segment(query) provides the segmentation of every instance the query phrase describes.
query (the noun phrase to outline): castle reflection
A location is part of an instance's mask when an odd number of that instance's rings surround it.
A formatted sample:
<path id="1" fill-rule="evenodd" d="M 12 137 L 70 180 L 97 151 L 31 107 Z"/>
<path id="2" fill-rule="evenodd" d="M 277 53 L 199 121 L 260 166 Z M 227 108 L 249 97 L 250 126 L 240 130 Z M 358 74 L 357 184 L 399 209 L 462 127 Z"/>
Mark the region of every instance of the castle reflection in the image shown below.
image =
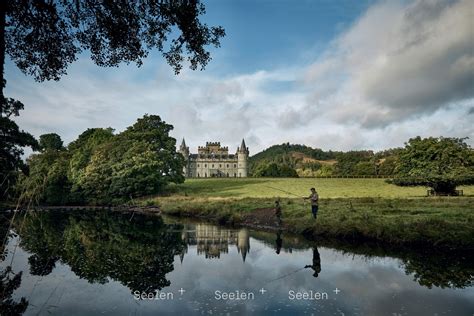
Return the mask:
<path id="1" fill-rule="evenodd" d="M 208 259 L 220 258 L 222 254 L 227 254 L 229 251 L 229 247 L 235 245 L 237 248 L 238 253 L 240 253 L 244 262 L 248 253 L 250 252 L 250 238 L 249 231 L 245 228 L 240 230 L 222 229 L 216 226 L 205 224 L 185 224 L 181 236 L 182 239 L 186 245 L 180 255 L 181 262 L 183 262 L 184 257 L 188 250 L 188 246 L 196 246 L 198 255 L 203 255 Z"/>

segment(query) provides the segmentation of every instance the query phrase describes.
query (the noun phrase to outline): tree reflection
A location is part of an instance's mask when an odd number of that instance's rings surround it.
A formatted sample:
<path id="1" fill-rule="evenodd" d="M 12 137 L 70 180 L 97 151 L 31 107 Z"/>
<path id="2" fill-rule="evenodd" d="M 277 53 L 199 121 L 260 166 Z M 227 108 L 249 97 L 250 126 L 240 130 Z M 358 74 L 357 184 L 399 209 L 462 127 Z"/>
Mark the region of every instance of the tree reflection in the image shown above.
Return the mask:
<path id="1" fill-rule="evenodd" d="M 14 273 L 10 265 L 0 269 L 0 315 L 20 315 L 24 313 L 28 306 L 28 301 L 23 297 L 18 301 L 13 300 L 12 296 L 15 290 L 20 287 L 21 284 L 22 272 Z M 14 213 L 1 211 L 0 216 L 0 237 L 2 242 L 0 252 L 0 262 L 4 261 L 7 255 L 6 246 L 8 238 L 11 237 L 10 224 Z"/>
<path id="2" fill-rule="evenodd" d="M 474 286 L 474 253 L 466 251 L 436 251 L 417 248 L 387 247 L 377 244 L 366 243 L 364 244 L 349 244 L 351 243 L 335 240 L 319 240 L 318 245 L 330 247 L 347 253 L 362 255 L 368 257 L 390 257 L 400 259 L 405 270 L 406 275 L 412 275 L 414 280 L 422 286 L 429 288 L 435 287 L 444 288 L 464 288 Z"/>
<path id="3" fill-rule="evenodd" d="M 421 285 L 430 288 L 434 287 L 447 288 L 462 288 L 469 287 L 474 285 L 474 255 L 457 252 L 448 253 L 420 254 L 417 255 L 409 254 L 402 259 L 404 263 L 406 274 L 413 274 L 413 278 Z"/>
<path id="4" fill-rule="evenodd" d="M 327 247 L 344 253 L 361 255 L 369 258 L 374 257 L 388 257 L 400 259 L 407 275 L 412 275 L 414 280 L 422 286 L 429 288 L 435 287 L 446 288 L 464 288 L 474 286 L 474 252 L 462 251 L 437 251 L 414 248 L 390 246 L 384 246 L 380 244 L 367 242 L 359 244 L 352 243 L 348 240 L 326 239 L 320 238 L 316 244 L 305 239 L 298 235 L 285 234 L 284 241 L 281 232 L 277 231 L 277 238 L 275 241 L 275 235 L 267 232 L 259 231 L 252 231 L 251 236 L 263 242 L 268 246 L 275 247 L 275 242 L 278 253 L 281 251 L 290 252 L 293 250 L 304 250 L 312 247 L 312 256 L 313 264 L 306 266 L 311 267 L 315 266 L 314 272 L 320 273 L 317 267 L 320 262 L 319 253 L 317 247 Z M 284 247 L 278 247 L 281 243 Z"/>
<path id="5" fill-rule="evenodd" d="M 93 283 L 106 283 L 109 278 L 120 282 L 132 291 L 139 291 L 152 292 L 170 285 L 165 275 L 173 270 L 174 256 L 182 252 L 184 245 L 179 234 L 168 232 L 160 217 L 136 214 L 99 211 L 75 212 L 41 212 L 30 212 L 22 224 L 17 221 L 17 230 L 22 225 L 21 232 L 21 247 L 33 253 L 29 260 L 31 273 L 37 275 L 46 275 L 50 273 L 58 260 L 68 265 L 75 274 Z"/>
<path id="6" fill-rule="evenodd" d="M 312 248 L 312 264 L 307 267 L 312 268 L 314 276 L 319 276 L 321 269 L 319 252 L 314 244 L 285 232 L 284 238 L 281 231 L 271 233 L 242 230 L 237 231 L 205 224 L 198 224 L 185 228 L 180 224 L 174 224 L 172 229 L 163 223 L 161 217 L 126 213 L 99 211 L 75 212 L 29 212 L 26 217 L 21 216 L 14 223 L 15 228 L 21 237 L 21 247 L 32 253 L 29 259 L 30 272 L 35 275 L 48 275 L 59 262 L 69 265 L 72 271 L 80 277 L 94 283 L 105 283 L 110 279 L 118 281 L 132 290 L 151 292 L 171 285 L 165 275 L 173 270 L 174 256 L 179 255 L 182 259 L 187 250 L 186 244 L 196 245 L 198 253 L 205 253 L 206 258 L 220 259 L 219 251 L 226 252 L 229 245 L 235 244 L 244 259 L 250 250 L 249 240 L 250 235 L 272 247 L 276 247 L 276 252 L 290 252 L 294 249 L 305 249 Z M 319 239 L 317 246 L 325 246 L 344 252 L 371 257 L 391 257 L 400 259 L 407 275 L 412 275 L 415 281 L 424 287 L 461 288 L 472 286 L 474 278 L 474 258 L 472 254 L 453 252 L 423 252 L 418 249 L 388 247 L 367 243 L 357 245 L 343 241 Z"/>

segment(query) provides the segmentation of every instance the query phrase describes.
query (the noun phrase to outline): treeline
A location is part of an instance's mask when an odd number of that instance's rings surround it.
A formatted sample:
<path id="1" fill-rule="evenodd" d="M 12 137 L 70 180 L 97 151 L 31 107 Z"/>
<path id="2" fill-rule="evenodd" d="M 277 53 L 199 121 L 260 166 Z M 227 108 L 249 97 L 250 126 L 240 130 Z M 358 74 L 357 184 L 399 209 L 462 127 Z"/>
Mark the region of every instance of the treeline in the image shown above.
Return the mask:
<path id="1" fill-rule="evenodd" d="M 339 151 L 324 151 L 318 148 L 313 148 L 304 145 L 284 143 L 280 145 L 274 145 L 250 158 L 250 174 L 255 177 L 316 177 L 345 176 L 390 176 L 395 174 L 398 155 L 402 148 L 391 149 L 375 153 L 369 150 L 343 152 Z"/>
<path id="2" fill-rule="evenodd" d="M 181 183 L 185 180 L 182 174 L 184 162 L 183 156 L 176 152 L 176 140 L 168 135 L 173 127 L 161 120 L 160 116 L 146 115 L 124 131 L 117 134 L 110 128 L 89 128 L 65 148 L 60 136 L 56 134 L 47 134 L 40 137 L 40 152 L 32 155 L 27 159 L 28 174 L 20 176 L 17 188 L 17 193 L 25 203 L 36 203 L 61 205 L 70 204 L 93 204 L 118 203 L 132 198 L 159 193 L 169 182 Z"/>

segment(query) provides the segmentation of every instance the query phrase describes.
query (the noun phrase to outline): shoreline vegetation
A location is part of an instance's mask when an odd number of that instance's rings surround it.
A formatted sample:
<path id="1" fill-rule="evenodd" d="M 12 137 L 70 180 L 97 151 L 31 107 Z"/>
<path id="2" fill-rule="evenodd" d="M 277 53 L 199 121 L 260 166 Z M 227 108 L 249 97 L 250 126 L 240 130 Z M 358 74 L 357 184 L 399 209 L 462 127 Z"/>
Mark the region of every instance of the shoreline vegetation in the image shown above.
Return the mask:
<path id="1" fill-rule="evenodd" d="M 442 250 L 474 250 L 474 186 L 461 186 L 465 196 L 453 197 L 426 197 L 427 187 L 401 187 L 389 184 L 384 179 L 308 178 L 208 178 L 206 179 L 187 179 L 183 184 L 169 185 L 163 194 L 133 200 L 126 204 L 111 206 L 58 206 L 68 210 L 95 208 L 105 208 L 115 211 L 128 211 L 203 219 L 220 225 L 241 226 L 263 230 L 285 231 L 302 235 L 311 240 L 336 240 L 353 244 L 376 243 L 392 247 L 431 247 Z M 317 221 L 312 219 L 309 202 L 303 202 L 303 197 L 308 196 L 310 187 L 316 187 L 321 199 Z M 283 209 L 282 226 L 278 226 L 273 207 L 278 198 Z M 57 208 L 43 205 L 40 209 Z"/>
<path id="2" fill-rule="evenodd" d="M 309 239 L 337 239 L 353 243 L 364 242 L 374 242 L 397 246 L 421 247 L 428 246 L 440 249 L 474 249 L 474 186 L 459 187 L 464 191 L 464 197 L 426 197 L 426 187 L 399 187 L 388 184 L 382 179 L 339 179 L 248 178 L 244 179 L 189 179 L 183 184 L 171 186 L 166 194 L 133 201 L 140 206 L 158 207 L 163 214 L 182 217 L 189 217 L 205 219 L 218 224 L 240 226 L 270 230 L 282 230 L 303 235 Z M 312 185 L 316 187 L 321 198 L 317 221 L 312 220 L 309 203 L 304 203 L 302 197 L 309 195 L 309 189 Z M 279 228 L 273 208 L 276 199 L 280 199 L 283 212 L 283 224 Z"/>

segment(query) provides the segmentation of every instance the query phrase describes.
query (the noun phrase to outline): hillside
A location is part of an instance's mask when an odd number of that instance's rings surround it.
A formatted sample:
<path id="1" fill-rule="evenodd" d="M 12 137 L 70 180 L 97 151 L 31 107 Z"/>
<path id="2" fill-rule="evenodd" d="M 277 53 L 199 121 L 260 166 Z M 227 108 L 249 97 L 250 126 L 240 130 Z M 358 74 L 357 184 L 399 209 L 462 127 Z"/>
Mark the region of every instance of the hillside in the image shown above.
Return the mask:
<path id="1" fill-rule="evenodd" d="M 281 166 L 285 166 L 297 170 L 298 175 L 302 176 L 303 171 L 308 169 L 314 171 L 321 169 L 322 166 L 333 166 L 336 162 L 336 158 L 339 152 L 328 151 L 328 152 L 318 148 L 314 148 L 304 145 L 284 143 L 279 145 L 274 145 L 250 157 L 250 173 L 255 174 L 257 168 L 262 165 L 274 163 Z"/>
<path id="2" fill-rule="evenodd" d="M 256 154 L 249 159 L 250 175 L 260 177 L 290 177 L 297 176 L 301 177 L 328 176 L 363 176 L 386 175 L 392 175 L 394 172 L 399 149 L 391 149 L 375 153 L 370 150 L 364 150 L 343 152 L 335 151 L 324 151 L 318 148 L 313 148 L 305 145 L 284 143 L 279 145 L 274 145 Z"/>
<path id="3" fill-rule="evenodd" d="M 313 148 L 305 145 L 284 143 L 279 145 L 274 145 L 250 157 L 250 163 L 261 161 L 259 160 L 272 160 L 272 158 L 279 157 L 287 156 L 290 154 L 301 154 L 306 157 L 311 158 L 317 160 L 328 160 L 335 159 L 338 152 L 330 151 L 326 152 L 321 149 L 317 148 Z"/>

